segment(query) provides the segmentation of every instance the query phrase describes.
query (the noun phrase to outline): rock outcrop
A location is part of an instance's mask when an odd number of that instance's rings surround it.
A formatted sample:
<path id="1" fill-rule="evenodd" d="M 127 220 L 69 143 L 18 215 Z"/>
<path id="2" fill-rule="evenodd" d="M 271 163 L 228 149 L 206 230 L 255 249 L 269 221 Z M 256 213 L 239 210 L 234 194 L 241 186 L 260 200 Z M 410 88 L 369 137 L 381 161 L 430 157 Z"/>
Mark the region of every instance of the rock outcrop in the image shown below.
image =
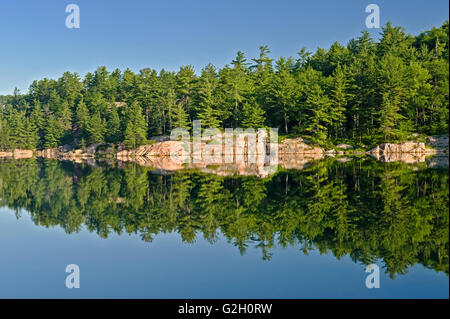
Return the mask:
<path id="1" fill-rule="evenodd" d="M 427 156 L 444 153 L 448 153 L 449 138 L 447 134 L 446 136 L 431 136 L 426 138 L 426 143 L 420 142 L 414 142 L 410 141 L 400 144 L 385 143 L 378 146 L 367 153 L 381 161 L 386 162 L 390 162 L 399 161 L 409 163 L 425 162 Z M 429 166 L 442 166 L 441 164 L 442 160 L 435 160 L 439 162 L 437 165 L 432 164 Z"/>
<path id="2" fill-rule="evenodd" d="M 381 154 L 376 154 L 371 156 L 373 156 L 378 160 L 382 162 L 402 162 L 410 164 L 417 163 L 425 162 L 426 156 L 426 154 L 422 154 L 420 153 L 416 154 L 408 153 L 385 153 Z"/>
<path id="3" fill-rule="evenodd" d="M 154 144 L 141 146 L 134 150 L 124 150 L 120 151 L 115 155 L 118 157 L 152 157 L 156 156 L 161 157 L 166 157 L 171 155 L 171 153 L 176 154 L 183 152 L 183 143 L 179 141 L 165 141 L 159 142 Z"/>
<path id="4" fill-rule="evenodd" d="M 380 145 L 376 147 L 370 151 L 368 153 L 378 159 L 393 157 L 398 156 L 393 154 L 407 154 L 415 156 L 423 156 L 436 154 L 438 151 L 435 149 L 426 147 L 425 143 L 421 142 L 417 143 L 418 142 L 406 142 L 401 144 L 385 143 Z"/>
<path id="5" fill-rule="evenodd" d="M 57 148 L 50 148 L 52 149 L 48 149 L 42 150 L 37 152 L 37 156 L 40 157 L 51 159 L 57 159 L 58 157 L 59 152 Z"/>
<path id="6" fill-rule="evenodd" d="M 81 162 L 115 157 L 122 162 L 135 162 L 143 166 L 149 166 L 162 171 L 169 172 L 187 168 L 199 169 L 206 172 L 216 171 L 216 174 L 230 174 L 266 176 L 268 167 L 279 165 L 287 169 L 302 169 L 310 162 L 329 156 L 333 157 L 348 154 L 355 155 L 359 152 L 353 150 L 353 146 L 346 144 L 338 144 L 335 149 L 327 150 L 310 144 L 307 140 L 300 138 L 286 139 L 277 145 L 270 145 L 266 135 L 261 140 L 255 139 L 251 140 L 254 144 L 248 145 L 249 139 L 248 134 L 238 134 L 233 137 L 234 147 L 229 149 L 225 148 L 225 139 L 223 133 L 212 136 L 206 137 L 196 144 L 168 140 L 166 136 L 154 137 L 152 144 L 141 146 L 133 150 L 127 150 L 122 146 L 117 146 L 110 144 L 94 144 L 82 150 L 67 145 L 56 148 L 37 151 L 36 155 L 40 157 Z M 445 136 L 431 136 L 426 138 L 426 143 L 409 141 L 401 144 L 385 143 L 378 146 L 366 153 L 384 162 L 402 161 L 406 163 L 429 162 L 429 167 L 448 167 L 448 156 L 428 161 L 429 155 L 448 153 L 449 137 Z M 15 158 L 33 158 L 33 151 L 16 149 L 17 150 L 0 152 L 0 157 Z M 178 155 L 178 161 L 174 161 L 171 156 L 175 154 Z"/>
<path id="7" fill-rule="evenodd" d="M 339 144 L 335 146 L 337 147 L 335 148 L 338 148 L 344 150 L 348 150 L 353 148 L 353 146 L 348 144 Z"/>
<path id="8" fill-rule="evenodd" d="M 302 138 L 295 138 L 293 139 L 288 139 L 284 140 L 280 145 L 279 143 L 278 153 L 285 154 L 322 154 L 325 152 L 324 149 L 310 145 L 308 141 Z"/>
<path id="9" fill-rule="evenodd" d="M 431 136 L 427 137 L 425 143 L 421 142 L 416 142 L 410 141 L 400 144 L 386 143 L 379 145 L 367 153 L 374 155 L 380 154 L 403 153 L 421 155 L 430 155 L 442 152 L 448 152 L 449 148 L 449 135 L 444 135 L 442 136 Z"/>
<path id="10" fill-rule="evenodd" d="M 110 157 L 114 157 L 115 153 L 115 146 L 111 144 L 94 144 L 84 149 L 74 149 L 67 145 L 61 146 L 57 148 L 48 149 L 40 151 L 37 151 L 37 156 L 45 158 L 54 159 L 68 160 L 77 161 L 81 159 L 86 159 L 93 158 L 97 156 Z"/>
<path id="11" fill-rule="evenodd" d="M 377 146 L 373 149 L 368 152 L 371 154 L 377 155 L 386 154 L 398 153 L 419 154 L 435 154 L 436 150 L 426 147 L 424 142 L 420 142 L 418 143 L 409 141 L 401 144 L 385 143 Z"/>
<path id="12" fill-rule="evenodd" d="M 15 150 L 11 151 L 0 152 L 0 158 L 5 158 L 22 159 L 26 159 L 34 157 L 32 156 L 34 155 L 32 150 L 14 149 Z"/>
<path id="13" fill-rule="evenodd" d="M 32 150 L 28 150 L 16 149 L 13 152 L 13 158 L 18 159 L 23 159 L 32 158 L 33 156 L 33 152 Z"/>
<path id="14" fill-rule="evenodd" d="M 0 158 L 8 158 L 13 157 L 13 152 L 9 151 L 2 151 L 4 152 L 0 152 Z"/>

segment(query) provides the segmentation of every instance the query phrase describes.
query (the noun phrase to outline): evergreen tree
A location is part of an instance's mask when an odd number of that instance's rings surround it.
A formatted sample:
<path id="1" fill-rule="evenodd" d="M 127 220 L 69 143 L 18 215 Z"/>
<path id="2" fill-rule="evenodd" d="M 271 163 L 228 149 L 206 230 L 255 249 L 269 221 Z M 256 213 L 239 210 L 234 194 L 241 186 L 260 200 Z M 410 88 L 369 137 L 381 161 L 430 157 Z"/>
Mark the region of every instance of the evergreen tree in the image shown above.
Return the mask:
<path id="1" fill-rule="evenodd" d="M 107 129 L 106 138 L 107 142 L 112 143 L 119 143 L 121 140 L 121 125 L 119 116 L 116 108 L 115 105 L 111 105 L 111 110 L 109 114 L 109 118 L 107 120 Z"/>
<path id="2" fill-rule="evenodd" d="M 226 66 L 222 71 L 221 75 L 222 79 L 222 88 L 226 97 L 224 102 L 229 110 L 228 111 L 231 116 L 229 124 L 235 126 L 237 126 L 241 119 L 242 104 L 246 97 L 252 90 L 252 85 L 250 76 L 249 76 L 247 68 L 248 64 L 246 59 L 241 51 L 238 51 L 236 58 L 232 62 L 233 67 Z"/>
<path id="3" fill-rule="evenodd" d="M 215 68 L 210 63 L 206 68 L 202 70 L 202 74 L 198 82 L 198 101 L 197 114 L 198 118 L 202 121 L 202 126 L 206 128 L 209 127 L 216 128 L 220 127 L 221 122 L 219 117 L 218 100 L 216 95 L 216 91 L 219 84 Z"/>
<path id="4" fill-rule="evenodd" d="M 241 124 L 244 128 L 253 128 L 256 129 L 265 127 L 265 122 L 264 111 L 257 103 L 255 98 L 251 98 L 243 104 L 243 114 Z"/>
<path id="5" fill-rule="evenodd" d="M 284 130 L 284 133 L 288 134 L 289 130 L 290 114 L 293 113 L 296 103 L 296 97 L 297 84 L 291 72 L 291 67 L 293 63 L 292 59 L 279 58 L 276 62 L 276 68 L 277 72 L 271 84 L 270 97 L 272 112 L 279 118 L 279 122 L 282 126 Z"/>
<path id="6" fill-rule="evenodd" d="M 99 112 L 97 112 L 89 119 L 87 127 L 87 131 L 89 135 L 88 139 L 90 144 L 103 143 L 105 142 L 106 124 L 104 119 L 102 119 Z"/>
<path id="7" fill-rule="evenodd" d="M 175 127 L 189 128 L 192 119 L 201 119 L 204 127 L 252 127 L 266 125 L 279 128 L 283 135 L 308 135 L 317 143 L 336 143 L 343 139 L 366 148 L 382 142 L 398 142 L 406 139 L 413 133 L 432 135 L 448 133 L 449 112 L 449 22 L 445 21 L 443 25 L 423 32 L 415 37 L 407 34 L 404 29 L 388 23 L 383 27 L 380 40 L 375 41 L 367 31 L 344 46 L 335 42 L 327 49 L 319 48 L 312 54 L 303 48 L 296 58 L 279 58 L 273 66 L 267 45 L 259 47 L 259 55 L 249 63 L 240 50 L 231 64 L 219 69 L 208 64 L 197 78 L 192 66 L 182 66 L 178 72 L 158 71 L 146 68 L 135 74 L 130 70 L 109 72 L 105 67 L 100 67 L 82 79 L 75 73 L 66 72 L 57 80 L 44 78 L 31 84 L 27 93 L 23 94 L 17 89 L 9 96 L 0 96 L 0 148 L 5 149 L 34 145 L 39 148 L 82 143 L 126 143 L 132 147 L 144 142 L 147 136 L 167 134 Z M 133 115 L 129 109 L 137 109 L 136 105 L 141 109 Z M 38 138 L 37 146 L 35 142 L 36 131 Z"/>
<path id="8" fill-rule="evenodd" d="M 146 128 L 145 117 L 143 116 L 141 107 L 137 103 L 133 103 L 127 107 L 125 116 L 126 120 L 126 127 L 124 137 L 124 141 L 125 145 L 129 148 L 135 148 L 145 142 L 146 138 Z"/>
<path id="9" fill-rule="evenodd" d="M 39 101 L 35 101 L 34 103 L 34 107 L 30 117 L 32 122 L 36 126 L 38 135 L 38 144 L 35 146 L 39 147 L 42 146 L 44 142 L 43 141 L 45 129 L 45 123 L 46 123 L 43 110 L 42 109 Z"/>
<path id="10" fill-rule="evenodd" d="M 331 115 L 329 111 L 330 105 L 330 101 L 321 88 L 317 83 L 310 89 L 308 93 L 308 97 L 306 101 L 306 107 L 309 111 L 309 114 L 307 115 L 306 126 L 305 131 L 312 140 L 317 143 L 323 144 L 327 138 L 328 127 L 331 122 Z"/>
<path id="11" fill-rule="evenodd" d="M 405 77 L 406 73 L 406 69 L 401 59 L 390 54 L 388 54 L 381 59 L 379 67 L 379 90 L 381 97 L 381 105 L 378 113 L 380 122 L 379 127 L 379 133 L 385 141 L 391 142 L 395 139 L 404 137 L 407 132 L 405 126 L 402 126 L 402 122 L 405 120 L 405 116 L 401 112 L 406 105 L 406 99 L 407 93 L 406 86 L 407 82 Z"/>
<path id="12" fill-rule="evenodd" d="M 45 131 L 44 147 L 45 149 L 56 148 L 59 144 L 59 143 L 61 136 L 61 129 L 57 118 L 52 114 L 47 118 L 47 121 Z"/>
<path id="13" fill-rule="evenodd" d="M 350 93 L 348 91 L 348 81 L 344 72 L 344 71 L 340 65 L 338 65 L 335 70 L 331 79 L 331 100 L 332 106 L 330 110 L 331 112 L 331 118 L 333 122 L 333 129 L 335 138 L 342 137 L 346 120 L 346 114 L 345 114 L 348 101 L 351 97 Z"/>
<path id="14" fill-rule="evenodd" d="M 188 115 L 184 108 L 183 103 L 178 102 L 172 106 L 171 112 L 172 126 L 174 128 L 188 128 L 190 127 Z"/>
<path id="15" fill-rule="evenodd" d="M 27 117 L 26 119 L 25 117 L 24 127 L 25 129 L 21 146 L 21 148 L 28 149 L 34 149 L 38 146 L 39 140 L 38 129 L 33 120 Z"/>
<path id="16" fill-rule="evenodd" d="M 90 117 L 89 112 L 83 100 L 81 100 L 78 104 L 76 110 L 76 124 L 78 131 L 78 135 L 82 138 L 86 138 L 88 133 L 88 125 Z"/>
<path id="17" fill-rule="evenodd" d="M 195 78 L 194 68 L 190 65 L 182 66 L 176 76 L 176 82 L 177 80 L 176 88 L 177 92 L 178 102 L 188 115 L 192 115 L 195 110 L 193 109 L 192 104 L 192 99 L 194 94 L 193 90 L 195 86 L 196 76 Z"/>

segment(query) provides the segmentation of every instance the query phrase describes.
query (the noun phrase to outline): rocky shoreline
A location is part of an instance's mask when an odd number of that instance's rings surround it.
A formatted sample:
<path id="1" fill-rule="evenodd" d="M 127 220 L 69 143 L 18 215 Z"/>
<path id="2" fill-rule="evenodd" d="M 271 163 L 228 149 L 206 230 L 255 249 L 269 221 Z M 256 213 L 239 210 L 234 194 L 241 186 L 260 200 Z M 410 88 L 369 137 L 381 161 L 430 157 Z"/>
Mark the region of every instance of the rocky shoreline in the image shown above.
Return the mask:
<path id="1" fill-rule="evenodd" d="M 425 142 L 416 142 L 410 141 L 399 144 L 383 143 L 368 151 L 353 148 L 353 146 L 346 144 L 338 144 L 335 148 L 327 150 L 323 148 L 312 145 L 306 140 L 300 137 L 283 140 L 278 146 L 277 155 L 281 163 L 289 162 L 306 158 L 319 159 L 326 156 L 354 156 L 369 155 L 381 161 L 387 162 L 400 161 L 408 163 L 419 162 L 424 162 L 427 156 L 435 155 L 448 156 L 449 148 L 449 136 L 428 136 Z M 141 146 L 133 150 L 127 150 L 123 147 L 113 145 L 95 144 L 83 150 L 79 149 L 72 149 L 68 146 L 36 151 L 18 149 L 0 152 L 0 158 L 8 158 L 19 159 L 37 157 L 65 160 L 80 161 L 97 157 L 116 158 L 122 161 L 133 161 L 151 163 L 165 161 L 157 158 L 170 157 L 171 152 L 181 154 L 183 150 L 183 143 L 179 141 L 164 140 Z M 202 141 L 195 151 L 191 152 L 191 156 L 200 155 L 204 152 L 215 152 L 219 157 L 223 156 L 224 145 L 211 146 L 209 141 Z M 238 138 L 233 149 L 233 155 L 249 155 L 249 151 L 244 138 Z M 265 143 L 264 147 L 255 147 L 251 154 L 258 156 L 266 156 L 270 151 L 270 143 Z M 194 150 L 192 143 L 189 147 Z"/>

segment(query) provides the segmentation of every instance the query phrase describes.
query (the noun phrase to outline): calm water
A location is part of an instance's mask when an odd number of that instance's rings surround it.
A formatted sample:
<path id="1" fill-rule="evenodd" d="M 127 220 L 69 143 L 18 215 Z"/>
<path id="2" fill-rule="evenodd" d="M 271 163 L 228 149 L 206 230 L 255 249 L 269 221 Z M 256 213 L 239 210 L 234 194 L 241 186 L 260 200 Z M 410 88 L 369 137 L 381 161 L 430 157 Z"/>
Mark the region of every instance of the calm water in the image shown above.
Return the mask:
<path id="1" fill-rule="evenodd" d="M 449 190 L 448 169 L 428 169 L 422 164 L 381 163 L 367 158 L 342 163 L 331 158 L 313 163 L 300 171 L 280 169 L 276 174 L 263 178 L 252 176 L 225 176 L 188 171 L 162 175 L 132 163 L 95 166 L 48 160 L 30 160 L 0 161 L 0 298 L 7 298 L 92 298 L 423 298 L 449 298 Z M 367 289 L 365 265 L 372 263 L 380 267 L 380 289 Z M 80 289 L 67 289 L 65 266 L 76 263 L 80 268 Z"/>

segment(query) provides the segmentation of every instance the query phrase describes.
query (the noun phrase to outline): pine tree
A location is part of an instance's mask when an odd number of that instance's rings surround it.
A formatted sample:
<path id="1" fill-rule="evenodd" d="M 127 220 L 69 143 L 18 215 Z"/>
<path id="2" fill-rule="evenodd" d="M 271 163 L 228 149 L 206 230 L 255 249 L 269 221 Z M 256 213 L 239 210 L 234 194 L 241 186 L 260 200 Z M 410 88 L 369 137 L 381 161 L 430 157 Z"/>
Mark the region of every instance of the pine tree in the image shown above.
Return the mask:
<path id="1" fill-rule="evenodd" d="M 277 74 L 272 78 L 272 82 L 270 85 L 270 99 L 272 112 L 278 119 L 283 128 L 285 133 L 289 134 L 289 128 L 290 114 L 292 114 L 295 108 L 297 95 L 296 97 L 297 84 L 291 72 L 291 66 L 293 63 L 292 59 L 287 59 L 281 58 L 276 61 L 276 66 Z"/>
<path id="2" fill-rule="evenodd" d="M 3 117 L 1 113 L 0 114 L 0 150 L 8 150 L 10 147 L 10 138 L 9 133 L 11 130 L 9 129 L 9 125 L 6 119 L 4 118 Z"/>
<path id="3" fill-rule="evenodd" d="M 34 101 L 34 106 L 33 110 L 31 114 L 31 119 L 35 126 L 36 126 L 39 139 L 38 140 L 37 147 L 43 146 L 44 141 L 43 137 L 44 137 L 45 128 L 45 124 L 46 122 L 44 116 L 43 110 L 42 110 L 40 102 L 37 100 Z"/>
<path id="4" fill-rule="evenodd" d="M 51 148 L 55 148 L 58 146 L 60 138 L 61 138 L 61 131 L 60 126 L 58 120 L 53 114 L 49 115 L 45 129 L 44 145 L 43 146 L 47 149 Z"/>
<path id="5" fill-rule="evenodd" d="M 330 110 L 331 112 L 331 118 L 333 122 L 333 128 L 335 138 L 343 136 L 344 126 L 346 119 L 346 115 L 345 113 L 348 101 L 351 96 L 348 92 L 348 81 L 344 72 L 341 66 L 342 65 L 338 65 L 335 70 L 331 79 L 331 100 L 332 106 Z"/>
<path id="6" fill-rule="evenodd" d="M 106 124 L 104 119 L 102 119 L 99 112 L 96 112 L 90 119 L 88 123 L 87 130 L 87 131 L 89 135 L 89 139 L 88 139 L 91 144 L 101 143 L 105 143 Z"/>
<path id="7" fill-rule="evenodd" d="M 202 126 L 206 128 L 209 127 L 216 128 L 220 127 L 221 122 L 219 118 L 218 101 L 217 102 L 216 92 L 218 85 L 218 80 L 215 68 L 211 64 L 202 70 L 202 74 L 198 82 L 198 99 L 197 114 L 198 118 L 202 121 Z"/>
<path id="8" fill-rule="evenodd" d="M 323 91 L 321 87 L 317 84 L 315 84 L 308 93 L 308 97 L 306 101 L 306 106 L 309 111 L 306 122 L 307 122 L 306 126 L 305 131 L 312 140 L 317 143 L 322 144 L 324 143 L 327 137 L 327 127 L 331 122 L 331 118 L 329 110 L 330 106 L 330 101 Z"/>
<path id="9" fill-rule="evenodd" d="M 59 118 L 61 126 L 64 130 L 71 130 L 72 128 L 72 113 L 70 109 L 69 105 L 67 101 L 63 101 L 65 102 L 62 102 L 61 107 L 58 111 L 56 115 Z"/>
<path id="10" fill-rule="evenodd" d="M 189 122 L 188 115 L 184 108 L 183 103 L 178 102 L 174 105 L 172 111 L 171 109 L 172 127 L 175 128 L 184 128 L 188 129 L 190 127 Z"/>
<path id="11" fill-rule="evenodd" d="M 9 127 L 11 128 L 10 138 L 12 145 L 13 148 L 23 148 L 24 141 L 26 136 L 25 117 L 24 113 L 20 111 L 13 109 L 10 115 L 9 119 L 10 123 Z"/>
<path id="12" fill-rule="evenodd" d="M 405 67 L 401 59 L 390 54 L 388 54 L 381 59 L 379 67 L 379 90 L 381 97 L 381 103 L 378 115 L 379 115 L 379 134 L 384 141 L 390 142 L 403 137 L 407 132 L 400 130 L 402 122 L 406 117 L 401 113 L 403 107 L 407 105 L 405 97 L 407 93 L 406 86 L 407 82 L 405 78 L 406 72 Z"/>
<path id="13" fill-rule="evenodd" d="M 121 130 L 120 119 L 116 108 L 115 105 L 111 105 L 111 110 L 109 114 L 109 118 L 107 120 L 107 127 L 106 140 L 111 143 L 119 143 L 121 139 Z"/>
<path id="14" fill-rule="evenodd" d="M 146 138 L 146 127 L 145 118 L 143 114 L 140 106 L 136 102 L 128 106 L 126 112 L 125 116 L 126 120 L 126 127 L 124 137 L 124 141 L 125 145 L 129 148 L 135 148 L 145 142 Z"/>
<path id="15" fill-rule="evenodd" d="M 81 100 L 78 104 L 76 110 L 76 124 L 78 131 L 78 136 L 82 138 L 86 138 L 87 136 L 88 131 L 87 130 L 90 117 L 89 112 L 83 100 Z"/>
<path id="16" fill-rule="evenodd" d="M 176 88 L 178 100 L 178 102 L 182 107 L 188 114 L 188 115 L 192 115 L 194 111 L 192 107 L 192 99 L 194 94 L 193 90 L 195 85 L 196 77 L 195 78 L 194 68 L 190 65 L 182 66 L 176 76 L 177 84 Z"/>
<path id="17" fill-rule="evenodd" d="M 266 111 L 270 110 L 269 109 L 269 100 L 270 84 L 272 81 L 273 73 L 273 69 L 272 62 L 274 61 L 267 56 L 270 52 L 268 46 L 260 46 L 259 49 L 260 51 L 258 59 L 252 59 L 256 64 L 250 67 L 253 71 L 253 81 L 255 85 L 254 92 L 254 97 L 256 98 L 256 102 Z"/>
<path id="18" fill-rule="evenodd" d="M 32 150 L 36 148 L 38 146 L 39 140 L 38 129 L 33 120 L 27 117 L 25 120 L 24 126 L 25 130 L 22 143 L 23 147 L 23 148 Z"/>
<path id="19" fill-rule="evenodd" d="M 229 108 L 228 112 L 231 114 L 230 125 L 237 126 L 240 121 L 242 114 L 242 104 L 246 97 L 252 90 L 251 78 L 250 78 L 247 67 L 248 65 L 247 61 L 244 55 L 241 51 L 238 51 L 235 60 L 232 61 L 232 68 L 227 66 L 221 71 L 222 83 L 222 88 L 226 97 L 227 98 L 223 101 L 226 105 L 226 108 Z"/>
<path id="20" fill-rule="evenodd" d="M 253 128 L 256 129 L 265 127 L 265 116 L 264 111 L 257 103 L 255 98 L 251 98 L 243 104 L 243 114 L 241 124 L 243 128 Z"/>

